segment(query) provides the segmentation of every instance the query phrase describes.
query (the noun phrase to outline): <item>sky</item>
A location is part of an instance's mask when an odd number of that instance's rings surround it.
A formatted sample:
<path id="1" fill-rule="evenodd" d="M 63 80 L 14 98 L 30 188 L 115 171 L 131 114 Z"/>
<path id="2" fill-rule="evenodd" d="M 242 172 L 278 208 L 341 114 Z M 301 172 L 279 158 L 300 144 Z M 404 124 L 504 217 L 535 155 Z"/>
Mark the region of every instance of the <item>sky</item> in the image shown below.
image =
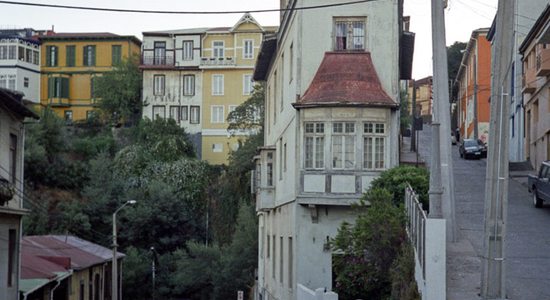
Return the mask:
<path id="1" fill-rule="evenodd" d="M 213 15 L 171 15 L 99 12 L 11 5 L 0 3 L 0 28 L 32 28 L 39 30 L 54 28 L 56 32 L 110 32 L 122 35 L 134 35 L 142 40 L 142 32 L 150 31 L 202 27 L 230 27 L 238 21 L 242 14 Z M 118 0 L 35 0 L 31 1 L 21 0 L 21 2 L 79 6 L 87 6 L 113 8 L 146 10 L 195 11 L 228 11 L 251 10 L 279 8 L 279 0 Z M 457 41 L 467 42 L 473 30 L 490 26 L 495 14 L 498 0 L 448 0 L 448 6 L 445 11 L 446 27 L 446 44 L 450 45 Z M 411 17 L 411 30 L 416 34 L 413 77 L 419 79 L 432 74 L 431 21 L 431 0 L 405 0 L 405 14 Z M 279 13 L 254 13 L 254 18 L 263 26 L 278 25 Z"/>

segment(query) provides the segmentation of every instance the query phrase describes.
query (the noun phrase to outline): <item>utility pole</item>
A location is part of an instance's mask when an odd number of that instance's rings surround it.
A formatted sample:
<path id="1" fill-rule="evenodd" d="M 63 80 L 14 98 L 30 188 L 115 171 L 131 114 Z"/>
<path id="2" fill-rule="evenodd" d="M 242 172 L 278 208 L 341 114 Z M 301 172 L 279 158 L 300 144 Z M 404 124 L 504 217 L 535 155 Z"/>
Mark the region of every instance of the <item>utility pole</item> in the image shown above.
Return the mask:
<path id="1" fill-rule="evenodd" d="M 448 241 L 454 242 L 457 236 L 456 232 L 455 209 L 453 166 L 450 148 L 450 136 L 451 132 L 450 123 L 450 108 L 448 78 L 448 70 L 446 48 L 444 13 L 445 4 L 443 0 L 432 0 L 432 36 L 433 58 L 434 117 L 436 121 L 440 123 L 440 131 L 439 129 L 440 142 L 439 146 L 440 150 L 441 185 L 443 186 L 442 203 L 441 202 L 443 217 L 447 220 L 446 236 Z M 435 168 L 432 164 L 431 168 Z"/>
<path id="2" fill-rule="evenodd" d="M 476 39 L 476 44 L 474 56 L 473 71 L 474 90 L 473 92 L 474 118 L 473 122 L 474 127 L 473 132 L 474 130 L 474 138 L 476 141 L 479 137 L 478 116 L 478 91 L 477 70 L 477 49 L 478 49 L 477 45 L 477 41 Z"/>
<path id="3" fill-rule="evenodd" d="M 411 136 L 410 151 L 416 151 L 417 146 L 416 145 L 416 82 L 413 78 L 412 83 L 412 90 L 413 88 L 412 97 L 412 112 L 411 110 L 412 118 L 412 122 L 411 130 L 412 128 Z"/>
<path id="4" fill-rule="evenodd" d="M 492 57 L 491 110 L 489 145 L 486 176 L 484 222 L 484 251 L 482 255 L 482 267 L 481 298 L 486 299 L 506 299 L 505 248 L 505 238 L 507 218 L 508 194 L 508 182 L 509 172 L 508 168 L 509 146 L 508 136 L 509 132 L 509 103 L 503 90 L 509 90 L 510 74 L 513 45 L 512 35 L 513 31 L 512 25 L 514 1 L 507 1 L 499 0 L 496 21 L 495 42 Z"/>

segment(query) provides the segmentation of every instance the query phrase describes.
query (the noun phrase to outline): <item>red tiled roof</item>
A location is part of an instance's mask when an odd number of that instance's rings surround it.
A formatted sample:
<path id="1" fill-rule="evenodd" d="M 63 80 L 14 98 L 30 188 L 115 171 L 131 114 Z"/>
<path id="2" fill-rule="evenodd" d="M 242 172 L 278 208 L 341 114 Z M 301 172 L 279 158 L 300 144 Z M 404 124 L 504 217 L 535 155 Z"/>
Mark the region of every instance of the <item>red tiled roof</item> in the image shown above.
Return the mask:
<path id="1" fill-rule="evenodd" d="M 295 108 L 299 108 L 325 106 L 366 106 L 389 107 L 397 107 L 398 105 L 384 90 L 377 75 L 369 52 L 326 52 L 324 57 L 309 87 L 301 98 L 297 102 L 293 104 Z"/>

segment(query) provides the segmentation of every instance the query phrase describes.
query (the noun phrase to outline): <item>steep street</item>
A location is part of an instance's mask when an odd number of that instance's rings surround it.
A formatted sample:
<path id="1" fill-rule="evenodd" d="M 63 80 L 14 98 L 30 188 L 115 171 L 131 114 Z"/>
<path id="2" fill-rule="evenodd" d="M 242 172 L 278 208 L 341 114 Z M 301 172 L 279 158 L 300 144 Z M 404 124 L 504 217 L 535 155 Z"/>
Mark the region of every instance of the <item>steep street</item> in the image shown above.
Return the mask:
<path id="1" fill-rule="evenodd" d="M 508 217 L 506 240 L 506 266 L 508 299 L 550 299 L 550 274 L 546 271 L 550 269 L 550 233 L 546 229 L 550 227 L 550 204 L 546 204 L 542 209 L 536 209 L 532 203 L 531 195 L 522 183 L 526 179 L 520 177 L 509 179 L 509 194 Z M 483 240 L 484 236 L 483 227 L 486 159 L 474 160 L 464 160 L 459 157 L 458 146 L 452 146 L 452 154 L 455 180 L 456 212 L 457 223 L 459 231 L 458 243 L 448 246 L 452 253 L 447 262 L 448 278 L 448 299 L 471 299 L 480 291 L 481 271 L 480 258 L 483 253 Z M 421 155 L 428 164 L 430 159 L 431 132 L 430 127 L 425 125 L 424 130 L 419 132 L 419 150 Z"/>

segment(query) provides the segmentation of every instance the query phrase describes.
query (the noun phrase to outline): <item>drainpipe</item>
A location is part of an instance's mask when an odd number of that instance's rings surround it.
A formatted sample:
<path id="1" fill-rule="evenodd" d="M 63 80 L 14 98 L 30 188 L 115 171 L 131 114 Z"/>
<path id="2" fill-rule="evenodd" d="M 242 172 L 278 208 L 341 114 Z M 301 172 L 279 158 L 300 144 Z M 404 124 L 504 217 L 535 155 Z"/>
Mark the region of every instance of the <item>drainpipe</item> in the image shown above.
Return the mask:
<path id="1" fill-rule="evenodd" d="M 53 300 L 53 296 L 54 292 L 59 286 L 61 283 L 61 282 L 58 278 L 57 283 L 50 292 L 50 300 Z"/>

